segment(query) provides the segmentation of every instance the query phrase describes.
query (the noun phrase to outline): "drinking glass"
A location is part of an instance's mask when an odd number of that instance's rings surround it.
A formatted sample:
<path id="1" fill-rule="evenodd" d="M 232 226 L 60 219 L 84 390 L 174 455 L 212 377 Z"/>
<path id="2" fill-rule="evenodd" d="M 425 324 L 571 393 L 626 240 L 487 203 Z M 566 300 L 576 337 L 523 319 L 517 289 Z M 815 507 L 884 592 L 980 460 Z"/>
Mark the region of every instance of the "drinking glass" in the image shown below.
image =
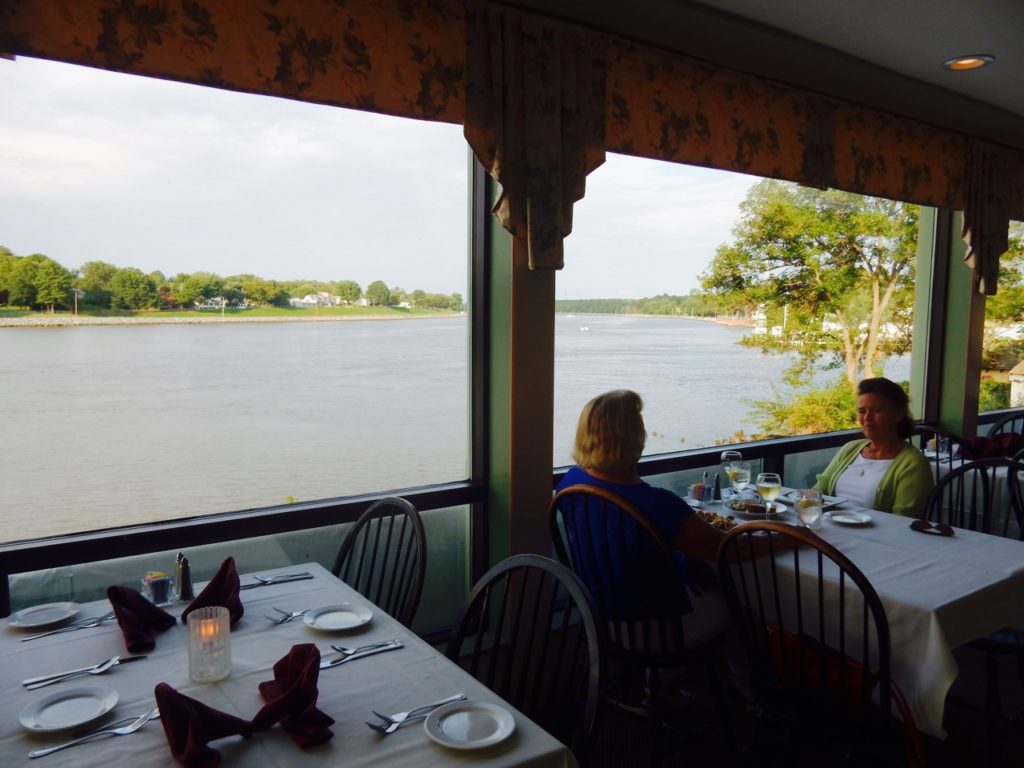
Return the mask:
<path id="1" fill-rule="evenodd" d="M 810 528 L 815 527 L 822 515 L 822 495 L 820 491 L 815 489 L 801 489 L 798 493 L 798 497 L 796 501 L 796 511 L 798 517 L 805 527 Z"/>
<path id="2" fill-rule="evenodd" d="M 726 450 L 721 453 L 720 460 L 724 471 L 730 483 L 732 483 L 735 471 L 734 469 L 735 465 L 742 461 L 742 456 L 741 452 L 734 450 Z M 724 493 L 723 498 L 724 501 Z"/>
<path id="3" fill-rule="evenodd" d="M 735 491 L 735 497 L 739 497 L 744 488 L 749 484 L 751 477 L 751 466 L 749 462 L 738 461 L 732 464 L 726 471 L 729 480 Z"/>
<path id="4" fill-rule="evenodd" d="M 766 519 L 770 519 L 771 504 L 777 498 L 781 491 L 781 477 L 776 473 L 758 473 L 756 480 L 756 490 L 758 494 L 765 503 L 765 513 Z"/>

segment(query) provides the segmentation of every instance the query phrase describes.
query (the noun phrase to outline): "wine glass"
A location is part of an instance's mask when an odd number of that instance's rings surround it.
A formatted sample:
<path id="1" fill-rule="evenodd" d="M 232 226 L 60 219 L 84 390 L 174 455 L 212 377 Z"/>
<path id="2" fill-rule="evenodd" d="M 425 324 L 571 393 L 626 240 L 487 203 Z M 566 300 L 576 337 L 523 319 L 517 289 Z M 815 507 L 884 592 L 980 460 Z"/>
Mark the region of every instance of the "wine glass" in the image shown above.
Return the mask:
<path id="1" fill-rule="evenodd" d="M 798 517 L 805 527 L 810 528 L 814 527 L 822 515 L 822 495 L 820 491 L 816 489 L 801 489 L 796 500 L 796 511 Z"/>
<path id="2" fill-rule="evenodd" d="M 749 462 L 738 461 L 734 463 L 726 469 L 727 476 L 735 491 L 734 495 L 737 499 L 751 480 L 751 466 Z"/>
<path id="3" fill-rule="evenodd" d="M 733 481 L 734 469 L 734 465 L 742 461 L 742 456 L 741 452 L 734 450 L 726 450 L 721 453 L 720 460 L 724 471 L 730 483 Z"/>
<path id="4" fill-rule="evenodd" d="M 781 491 L 781 477 L 776 473 L 758 473 L 756 480 L 756 490 L 758 494 L 765 503 L 765 511 L 766 519 L 770 519 L 771 506 L 772 502 L 777 498 Z"/>

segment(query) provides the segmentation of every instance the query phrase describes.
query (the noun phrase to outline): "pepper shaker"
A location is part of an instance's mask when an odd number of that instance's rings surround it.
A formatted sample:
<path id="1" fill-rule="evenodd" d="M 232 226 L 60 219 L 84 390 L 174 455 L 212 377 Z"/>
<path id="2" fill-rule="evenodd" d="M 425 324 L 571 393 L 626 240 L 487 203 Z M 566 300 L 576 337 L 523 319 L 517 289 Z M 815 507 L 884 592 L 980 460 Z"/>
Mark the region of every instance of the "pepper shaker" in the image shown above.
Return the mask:
<path id="1" fill-rule="evenodd" d="M 177 599 L 180 601 L 191 601 L 194 597 L 193 588 L 190 571 L 190 565 L 188 559 L 180 551 L 177 556 L 177 571 L 176 575 L 177 593 Z"/>

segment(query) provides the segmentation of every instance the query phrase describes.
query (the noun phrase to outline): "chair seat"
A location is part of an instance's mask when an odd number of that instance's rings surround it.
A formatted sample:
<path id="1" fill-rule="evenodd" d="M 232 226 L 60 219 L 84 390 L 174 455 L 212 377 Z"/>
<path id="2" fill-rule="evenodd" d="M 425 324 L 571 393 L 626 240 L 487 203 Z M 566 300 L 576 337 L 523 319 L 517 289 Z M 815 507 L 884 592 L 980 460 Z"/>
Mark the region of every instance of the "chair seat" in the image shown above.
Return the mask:
<path id="1" fill-rule="evenodd" d="M 1024 653 L 1024 630 L 1015 628 L 1004 628 L 983 637 L 970 642 L 970 646 L 978 649 L 1010 654 L 1018 652 Z"/>

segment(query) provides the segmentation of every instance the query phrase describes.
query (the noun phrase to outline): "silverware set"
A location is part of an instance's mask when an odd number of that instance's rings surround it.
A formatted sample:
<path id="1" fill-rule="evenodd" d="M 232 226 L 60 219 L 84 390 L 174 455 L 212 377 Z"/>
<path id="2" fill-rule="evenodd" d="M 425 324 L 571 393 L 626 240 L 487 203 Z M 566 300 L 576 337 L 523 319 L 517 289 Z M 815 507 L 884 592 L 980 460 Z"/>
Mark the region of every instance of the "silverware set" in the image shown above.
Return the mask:
<path id="1" fill-rule="evenodd" d="M 151 720 L 159 718 L 159 708 L 154 708 L 132 720 L 129 724 L 115 728 L 106 727 L 67 742 L 51 747 L 34 750 L 28 753 L 28 757 L 34 759 L 83 743 L 102 737 L 111 736 L 124 736 L 138 731 L 143 725 Z"/>
<path id="2" fill-rule="evenodd" d="M 303 580 L 314 579 L 313 574 L 306 572 L 296 572 L 298 573 L 282 574 L 274 576 L 266 577 L 258 575 L 253 575 L 256 583 L 244 584 L 240 585 L 241 590 L 287 583 Z"/>
<path id="3" fill-rule="evenodd" d="M 102 616 L 83 619 L 61 627 L 45 632 L 27 637 L 21 638 L 21 642 L 29 641 L 62 633 L 99 626 L 108 621 L 115 618 L 115 613 L 111 611 Z"/>
<path id="4" fill-rule="evenodd" d="M 466 694 L 460 693 L 442 700 L 401 712 L 388 715 L 373 711 L 374 715 L 382 720 L 384 724 L 366 722 L 367 726 L 382 735 L 387 735 L 397 731 L 404 723 L 423 720 L 432 712 L 440 707 L 453 702 L 465 700 Z"/>
<path id="5" fill-rule="evenodd" d="M 359 658 L 399 649 L 405 646 L 401 640 L 394 639 L 366 645 L 351 649 L 336 644 L 330 647 L 339 654 L 336 658 L 321 661 L 319 669 L 329 669 Z"/>
<path id="6" fill-rule="evenodd" d="M 134 656 L 115 656 L 93 665 L 57 673 L 26 679 L 21 682 L 28 690 L 34 690 L 81 675 L 97 675 L 105 673 L 114 666 L 146 658 L 146 655 L 136 655 Z"/>
<path id="7" fill-rule="evenodd" d="M 305 609 L 298 611 L 285 611 L 278 608 L 274 607 L 271 609 L 277 612 L 282 616 L 274 616 L 266 615 L 264 616 L 276 625 L 285 624 L 308 613 L 309 609 Z"/>

